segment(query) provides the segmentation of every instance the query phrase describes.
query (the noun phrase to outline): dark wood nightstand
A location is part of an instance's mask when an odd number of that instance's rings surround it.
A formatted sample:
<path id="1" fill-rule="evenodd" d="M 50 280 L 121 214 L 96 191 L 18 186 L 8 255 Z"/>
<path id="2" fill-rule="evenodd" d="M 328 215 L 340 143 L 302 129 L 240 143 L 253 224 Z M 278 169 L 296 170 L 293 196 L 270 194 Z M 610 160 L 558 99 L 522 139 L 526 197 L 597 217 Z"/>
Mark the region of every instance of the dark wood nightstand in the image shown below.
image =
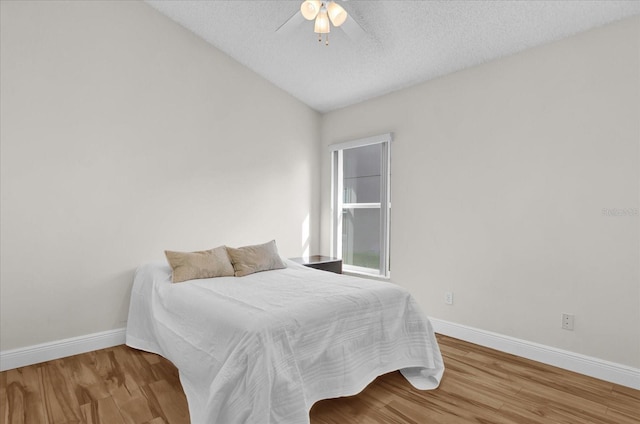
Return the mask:
<path id="1" fill-rule="evenodd" d="M 310 255 L 312 256 L 305 257 L 289 258 L 293 261 L 301 264 L 305 266 L 325 271 L 333 272 L 338 274 L 342 274 L 342 261 L 343 260 L 327 256 L 317 255 Z"/>

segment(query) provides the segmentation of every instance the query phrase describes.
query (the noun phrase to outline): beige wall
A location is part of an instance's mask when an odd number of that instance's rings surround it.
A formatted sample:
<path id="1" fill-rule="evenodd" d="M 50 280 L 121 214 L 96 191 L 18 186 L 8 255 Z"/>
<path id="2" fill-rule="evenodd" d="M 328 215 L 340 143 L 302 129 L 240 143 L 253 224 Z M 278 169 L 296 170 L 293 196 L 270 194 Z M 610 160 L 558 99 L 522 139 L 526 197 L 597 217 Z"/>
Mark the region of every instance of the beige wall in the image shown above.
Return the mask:
<path id="1" fill-rule="evenodd" d="M 640 19 L 636 17 L 442 78 L 322 116 L 322 250 L 329 254 L 330 172 L 328 144 L 391 131 L 396 134 L 392 149 L 392 279 L 411 290 L 430 316 L 627 365 L 640 367 L 640 333 L 639 216 L 603 216 L 602 208 L 639 208 L 640 80 Z M 575 331 L 560 329 L 562 312 L 575 313 Z M 444 291 L 454 291 L 454 305 L 448 306 L 443 302 Z"/>
<path id="2" fill-rule="evenodd" d="M 1 2 L 1 14 L 1 210 L 0 351 L 123 327 L 135 267 L 145 261 L 163 258 L 163 249 L 190 250 L 210 248 L 221 244 L 238 245 L 276 239 L 283 256 L 299 256 L 307 246 L 317 251 L 319 197 L 318 192 L 319 115 L 143 3 L 134 2 Z"/>

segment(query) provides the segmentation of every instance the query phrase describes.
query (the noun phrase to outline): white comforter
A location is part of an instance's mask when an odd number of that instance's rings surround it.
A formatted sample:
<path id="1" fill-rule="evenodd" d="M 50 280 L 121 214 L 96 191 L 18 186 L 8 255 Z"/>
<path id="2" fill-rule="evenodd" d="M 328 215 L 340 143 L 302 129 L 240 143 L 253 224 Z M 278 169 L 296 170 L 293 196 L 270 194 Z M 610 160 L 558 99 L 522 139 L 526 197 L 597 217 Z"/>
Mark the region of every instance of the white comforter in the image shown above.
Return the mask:
<path id="1" fill-rule="evenodd" d="M 444 369 L 441 355 L 431 325 L 409 293 L 395 284 L 350 277 L 312 269 L 288 261 L 286 269 L 258 273 L 243 277 L 231 277 L 197 280 L 176 284 L 171 283 L 171 268 L 165 263 L 148 264 L 137 268 L 131 299 L 126 340 L 128 346 L 160 354 L 171 361 L 178 367 L 193 424 L 300 424 L 309 423 L 309 410 L 317 400 L 356 394 L 379 375 L 399 369 L 413 386 L 420 389 L 437 388 Z"/>

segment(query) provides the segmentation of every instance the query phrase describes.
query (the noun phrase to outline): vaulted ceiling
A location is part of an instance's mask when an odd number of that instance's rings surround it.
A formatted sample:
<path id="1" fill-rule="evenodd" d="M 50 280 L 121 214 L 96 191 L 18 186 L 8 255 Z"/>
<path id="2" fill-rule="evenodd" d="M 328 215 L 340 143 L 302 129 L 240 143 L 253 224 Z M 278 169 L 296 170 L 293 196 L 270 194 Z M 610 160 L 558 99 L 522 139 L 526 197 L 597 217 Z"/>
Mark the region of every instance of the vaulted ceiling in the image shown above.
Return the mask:
<path id="1" fill-rule="evenodd" d="M 338 1 L 350 16 L 341 28 L 332 28 L 328 47 L 313 31 L 313 22 L 304 20 L 299 13 L 301 1 L 234 1 L 146 0 L 148 4 L 195 33 L 219 49 L 316 110 L 326 112 L 559 39 L 630 16 L 640 14 L 640 1 L 557 0 L 449 1 Z"/>

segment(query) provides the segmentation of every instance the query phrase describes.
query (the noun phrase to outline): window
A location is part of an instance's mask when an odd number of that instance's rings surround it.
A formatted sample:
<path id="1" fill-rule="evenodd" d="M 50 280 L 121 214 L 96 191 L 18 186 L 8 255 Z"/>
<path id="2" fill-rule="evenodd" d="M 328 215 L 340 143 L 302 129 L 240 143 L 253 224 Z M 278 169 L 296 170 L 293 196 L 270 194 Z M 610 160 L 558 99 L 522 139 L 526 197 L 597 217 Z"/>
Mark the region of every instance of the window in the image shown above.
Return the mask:
<path id="1" fill-rule="evenodd" d="M 343 259 L 343 270 L 389 277 L 389 230 L 390 196 L 389 186 L 390 174 L 390 153 L 391 133 L 383 135 L 331 145 L 332 161 L 332 254 Z"/>

